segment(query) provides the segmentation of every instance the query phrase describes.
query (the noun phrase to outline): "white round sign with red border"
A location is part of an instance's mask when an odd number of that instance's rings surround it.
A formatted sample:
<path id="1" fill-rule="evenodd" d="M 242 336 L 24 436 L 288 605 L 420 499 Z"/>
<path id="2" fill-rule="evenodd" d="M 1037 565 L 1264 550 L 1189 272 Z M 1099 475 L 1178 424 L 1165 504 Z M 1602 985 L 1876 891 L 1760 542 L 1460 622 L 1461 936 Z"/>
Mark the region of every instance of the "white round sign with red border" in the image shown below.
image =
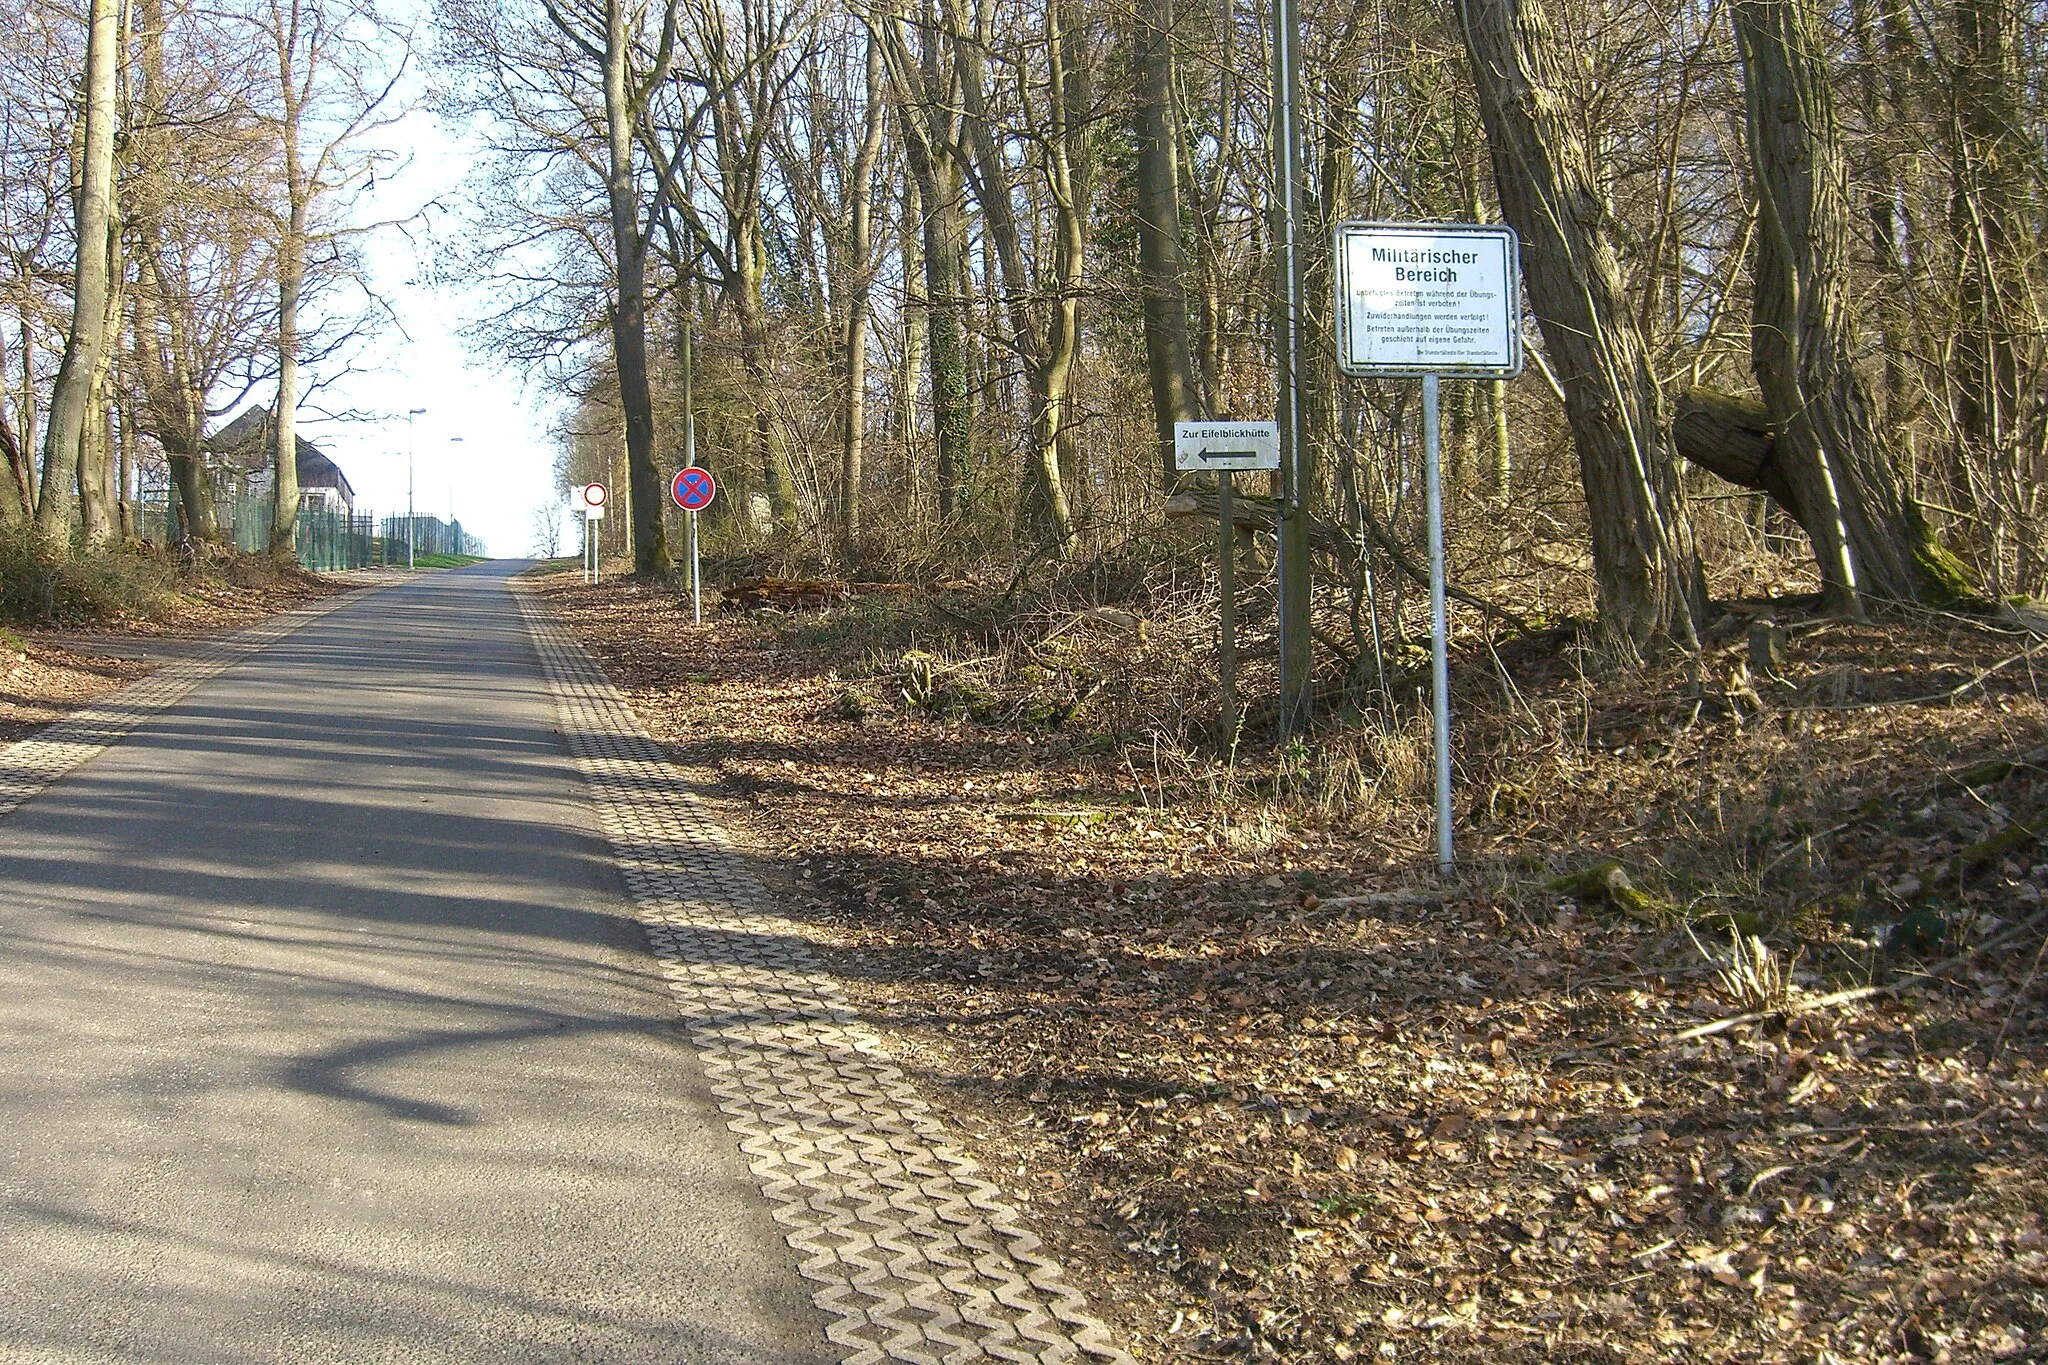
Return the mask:
<path id="1" fill-rule="evenodd" d="M 595 520 L 603 517 L 605 504 L 608 497 L 608 487 L 599 481 L 580 486 L 576 492 L 576 507 L 583 512 L 588 519 Z"/>

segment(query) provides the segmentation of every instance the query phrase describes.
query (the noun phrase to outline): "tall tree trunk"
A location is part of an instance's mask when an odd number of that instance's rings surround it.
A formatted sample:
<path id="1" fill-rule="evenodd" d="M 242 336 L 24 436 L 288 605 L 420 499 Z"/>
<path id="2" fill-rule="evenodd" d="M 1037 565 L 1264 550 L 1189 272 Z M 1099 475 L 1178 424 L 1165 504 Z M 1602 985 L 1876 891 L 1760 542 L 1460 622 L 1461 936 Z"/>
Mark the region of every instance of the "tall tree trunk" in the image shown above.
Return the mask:
<path id="1" fill-rule="evenodd" d="M 102 383 L 95 387 L 88 410 L 76 468 L 81 537 L 84 544 L 94 548 L 104 547 L 115 537 L 116 525 L 111 499 L 110 438 L 107 386 Z"/>
<path id="2" fill-rule="evenodd" d="M 752 409 L 750 441 L 753 448 L 756 475 L 769 500 L 774 527 L 782 535 L 794 534 L 797 524 L 797 510 L 792 479 L 786 456 L 775 437 L 772 375 L 770 362 L 771 336 L 765 292 L 767 264 L 765 243 L 756 225 L 748 224 L 735 234 L 733 289 L 740 324 L 742 365 L 748 379 Z"/>
<path id="3" fill-rule="evenodd" d="M 21 348 L 20 429 L 18 433 L 22 467 L 27 494 L 26 511 L 32 520 L 40 501 L 40 466 L 37 458 L 39 433 L 42 419 L 38 404 L 36 368 L 36 342 L 28 305 L 25 300 L 18 313 Z"/>
<path id="4" fill-rule="evenodd" d="M 1974 470 L 1977 478 L 1957 483 L 1993 492 L 1988 505 L 1976 508 L 1993 529 L 1990 567 L 2002 568 L 1998 545 L 2014 507 L 2039 477 L 2038 455 L 2029 460 L 2020 449 L 2025 415 L 2021 384 L 2021 348 L 2042 322 L 2028 273 L 2038 267 L 2038 244 L 2029 241 L 2029 179 L 2040 173 L 2020 95 L 2025 80 L 2017 66 L 2023 28 L 2017 6 L 2009 0 L 1955 0 L 1954 112 L 1950 230 L 1959 271 L 1958 330 L 1951 399 L 1961 449 L 1958 463 Z"/>
<path id="5" fill-rule="evenodd" d="M 5 487 L 0 487 L 0 525 L 17 525 L 32 520 L 34 513 L 34 500 L 31 473 L 32 463 L 24 444 L 23 435 L 8 418 L 4 402 L 0 404 L 0 458 L 5 458 Z M 0 350 L 0 375 L 5 375 L 4 350 Z"/>
<path id="6" fill-rule="evenodd" d="M 300 328 L 299 315 L 306 257 L 310 185 L 300 156 L 305 94 L 297 78 L 303 0 L 290 0 L 274 6 L 279 84 L 282 98 L 281 147 L 287 212 L 277 250 L 276 266 L 279 307 L 277 350 L 279 374 L 274 414 L 275 444 L 272 461 L 272 525 L 267 547 L 272 555 L 295 560 L 300 491 L 297 472 L 296 414 L 299 401 Z"/>
<path id="7" fill-rule="evenodd" d="M 204 457 L 205 394 L 185 362 L 190 349 L 175 310 L 167 320 L 171 337 L 168 346 L 160 335 L 153 301 L 162 295 L 162 282 L 145 224 L 144 249 L 138 253 L 139 282 L 134 298 L 133 340 L 136 368 L 141 379 L 148 430 L 165 449 L 172 486 L 176 489 L 183 537 L 213 543 L 221 538 Z M 175 539 L 180 529 L 167 524 L 166 535 Z"/>
<path id="8" fill-rule="evenodd" d="M 1042 519 L 1056 549 L 1066 555 L 1079 544 L 1058 457 L 1068 386 L 1078 341 L 1079 289 L 1085 254 L 1085 232 L 1072 174 L 1063 19 L 1056 0 L 1047 9 L 1045 47 L 1048 56 L 1050 131 L 1043 144 L 1044 166 L 1055 214 L 1053 280 L 1042 320 L 1034 307 L 1034 289 L 1014 208 L 1006 151 L 997 145 L 986 111 L 981 56 L 976 45 L 962 42 L 956 47 L 956 63 L 968 145 L 975 171 L 974 187 L 988 238 L 995 248 L 1013 341 L 1027 369 L 1031 406 L 1032 453 L 1018 510 L 1019 522 Z"/>
<path id="9" fill-rule="evenodd" d="M 605 0 L 606 36 L 604 82 L 607 149 L 606 187 L 616 275 L 610 321 L 625 430 L 635 572 L 642 577 L 666 577 L 673 571 L 662 513 L 661 480 L 655 462 L 655 430 L 647 361 L 646 277 L 647 243 L 640 219 L 640 198 L 633 157 L 639 107 L 629 86 L 626 0 Z"/>
<path id="10" fill-rule="evenodd" d="M 926 310 L 926 345 L 937 454 L 937 500 L 940 517 L 948 520 L 965 517 L 971 506 L 970 473 L 974 457 L 974 409 L 967 372 L 964 312 L 966 307 L 964 181 L 957 158 L 949 154 L 936 160 L 920 187 L 927 208 L 923 244 Z"/>
<path id="11" fill-rule="evenodd" d="M 114 215 L 114 149 L 117 109 L 121 0 L 91 0 L 85 75 L 85 107 L 75 240 L 78 244 L 71 326 L 54 389 L 42 460 L 43 474 L 37 525 L 46 538 L 59 541 L 67 534 L 71 517 L 69 492 L 86 438 L 94 378 L 108 341 L 109 261 L 106 248 Z"/>
<path id="12" fill-rule="evenodd" d="M 289 225 L 278 252 L 278 283 L 280 306 L 278 336 L 279 381 L 274 416 L 276 442 L 272 460 L 272 526 L 268 547 L 272 555 L 295 559 L 300 490 L 297 473 L 296 411 L 299 400 L 299 306 L 302 287 L 305 214 L 303 198 L 294 184 L 289 212 Z M 296 147 L 287 150 L 286 156 L 295 164 Z M 287 172 L 296 181 L 295 172 Z"/>
<path id="13" fill-rule="evenodd" d="M 928 1 L 919 25 L 922 47 L 914 62 L 902 39 L 902 20 L 885 18 L 874 31 L 883 38 L 900 109 L 905 154 L 923 207 L 924 327 L 936 454 L 937 507 L 942 521 L 964 518 L 970 509 L 974 415 L 966 352 L 966 259 L 965 176 L 959 153 L 961 122 L 935 16 Z"/>
<path id="14" fill-rule="evenodd" d="M 98 548 L 113 542 L 119 532 L 113 497 L 112 403 L 113 371 L 122 319 L 124 315 L 126 270 L 123 225 L 117 191 L 109 214 L 106 244 L 109 280 L 104 314 L 103 341 L 94 366 L 87 426 L 80 444 L 77 472 L 82 539 L 87 546 Z M 125 65 L 125 41 L 120 50 Z"/>
<path id="15" fill-rule="evenodd" d="M 895 378 L 891 438 L 903 465 L 906 487 L 906 513 L 915 518 L 921 509 L 917 494 L 921 457 L 917 448 L 919 377 L 926 372 L 927 300 L 924 283 L 922 196 L 916 176 L 906 177 L 903 194 L 903 217 L 898 226 L 898 248 L 903 286 L 901 351 Z"/>
<path id="16" fill-rule="evenodd" d="M 194 448 L 181 451 L 167 448 L 166 452 L 171 478 L 178 492 L 183 537 L 195 542 L 218 543 L 221 537 L 211 483 L 207 475 L 202 450 Z"/>
<path id="17" fill-rule="evenodd" d="M 0 495 L 0 525 L 19 525 L 32 517 L 33 501 L 29 488 L 28 463 L 16 432 L 4 413 L 0 413 L 0 455 L 4 455 L 9 475 L 8 486 Z"/>
<path id="18" fill-rule="evenodd" d="M 1079 541 L 1071 496 L 1062 466 L 1062 449 L 1068 438 L 1067 417 L 1072 377 L 1080 342 L 1080 305 L 1085 267 L 1085 205 L 1081 199 L 1083 187 L 1074 167 L 1074 113 L 1068 106 L 1074 97 L 1069 61 L 1074 32 L 1064 21 L 1063 0 L 1052 0 L 1046 11 L 1050 126 L 1044 153 L 1055 218 L 1054 231 L 1053 298 L 1049 300 L 1042 353 L 1035 378 L 1033 415 L 1035 475 L 1054 542 L 1063 556 L 1077 552 Z"/>
<path id="19" fill-rule="evenodd" d="M 1511 497 L 1513 467 L 1506 380 L 1493 380 L 1486 383 L 1491 453 L 1491 472 L 1492 490 L 1496 499 L 1504 503 Z"/>
<path id="20" fill-rule="evenodd" d="M 870 300 L 874 275 L 872 216 L 874 170 L 881 151 L 887 109 L 882 90 L 886 79 L 881 44 L 871 32 L 866 41 L 866 102 L 863 140 L 851 169 L 849 193 L 851 223 L 848 297 L 845 322 L 845 397 L 843 418 L 839 539 L 843 553 L 850 557 L 861 532 L 861 500 L 864 477 L 867 365 Z"/>
<path id="21" fill-rule="evenodd" d="M 1201 406 L 1190 341 L 1180 229 L 1181 211 L 1172 50 L 1175 33 L 1174 0 L 1143 0 L 1139 7 L 1135 57 L 1138 81 L 1135 121 L 1139 252 L 1146 357 L 1162 486 L 1170 490 L 1178 480 L 1174 457 L 1174 424 L 1197 418 Z"/>
<path id="22" fill-rule="evenodd" d="M 118 456 L 116 471 L 116 505 L 119 534 L 124 543 L 136 541 L 137 528 L 131 492 L 134 466 L 134 424 L 131 411 L 125 407 L 120 414 Z"/>
<path id="23" fill-rule="evenodd" d="M 1814 543 L 1827 596 L 1836 606 L 1859 610 L 1867 600 L 1946 600 L 1971 591 L 1960 565 L 1939 546 L 1904 485 L 1904 467 L 1892 435 L 1876 422 L 1866 387 L 1854 364 L 1854 324 L 1846 272 L 1852 227 L 1851 206 L 1818 15 L 1806 0 L 1734 0 L 1732 15 L 1743 68 L 1749 142 L 1759 210 L 1751 341 L 1752 366 L 1776 433 L 1776 463 L 1789 508 Z"/>
<path id="24" fill-rule="evenodd" d="M 1520 233 L 1527 290 L 1564 391 L 1588 509 L 1602 627 L 1624 657 L 1639 655 L 1669 642 L 1695 647 L 1706 594 L 1659 389 L 1611 240 L 1612 213 L 1564 85 L 1561 41 L 1542 0 L 1458 0 L 1457 9 L 1472 65 L 1504 217 Z"/>

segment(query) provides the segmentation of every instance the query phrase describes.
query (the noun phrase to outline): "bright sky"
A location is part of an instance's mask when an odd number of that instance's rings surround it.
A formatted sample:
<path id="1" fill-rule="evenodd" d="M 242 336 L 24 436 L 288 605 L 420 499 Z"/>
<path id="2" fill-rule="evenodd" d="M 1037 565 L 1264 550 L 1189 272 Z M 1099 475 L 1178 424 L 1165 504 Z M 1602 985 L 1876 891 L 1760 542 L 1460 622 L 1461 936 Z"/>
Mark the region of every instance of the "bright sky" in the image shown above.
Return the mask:
<path id="1" fill-rule="evenodd" d="M 464 210 L 459 188 L 471 162 L 463 140 L 432 113 L 415 108 L 381 137 L 412 157 L 403 174 L 380 182 L 361 216 L 368 221 L 405 216 L 439 196 L 449 208 L 412 229 L 417 245 L 397 230 L 382 231 L 363 242 L 373 280 L 399 321 L 385 327 L 355 360 L 355 371 L 314 395 L 301 415 L 301 431 L 340 465 L 357 492 L 359 507 L 383 515 L 406 510 L 409 449 L 413 454 L 416 506 L 421 515 L 455 516 L 497 556 L 523 557 L 532 547 L 534 512 L 557 504 L 552 484 L 551 400 L 485 355 L 470 355 L 457 335 L 472 305 L 462 285 L 433 283 L 431 232 L 459 230 Z M 330 420 L 324 413 L 349 414 L 354 420 Z M 409 421 L 410 409 L 427 409 Z"/>

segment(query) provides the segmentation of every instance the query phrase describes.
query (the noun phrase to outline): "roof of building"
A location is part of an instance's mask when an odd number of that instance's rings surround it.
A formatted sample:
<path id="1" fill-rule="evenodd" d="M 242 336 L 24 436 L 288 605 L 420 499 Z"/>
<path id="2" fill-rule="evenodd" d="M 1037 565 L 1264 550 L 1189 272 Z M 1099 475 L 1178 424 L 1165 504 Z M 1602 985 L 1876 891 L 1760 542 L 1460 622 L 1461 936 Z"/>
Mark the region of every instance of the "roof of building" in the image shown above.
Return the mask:
<path id="1" fill-rule="evenodd" d="M 277 450 L 276 428 L 272 413 L 264 407 L 252 405 L 209 439 L 209 445 L 226 460 L 245 473 L 256 473 L 268 467 Z M 301 488 L 331 488 L 337 490 L 348 503 L 354 503 L 354 490 L 342 470 L 314 444 L 302 437 L 296 437 L 295 447 L 298 482 Z"/>

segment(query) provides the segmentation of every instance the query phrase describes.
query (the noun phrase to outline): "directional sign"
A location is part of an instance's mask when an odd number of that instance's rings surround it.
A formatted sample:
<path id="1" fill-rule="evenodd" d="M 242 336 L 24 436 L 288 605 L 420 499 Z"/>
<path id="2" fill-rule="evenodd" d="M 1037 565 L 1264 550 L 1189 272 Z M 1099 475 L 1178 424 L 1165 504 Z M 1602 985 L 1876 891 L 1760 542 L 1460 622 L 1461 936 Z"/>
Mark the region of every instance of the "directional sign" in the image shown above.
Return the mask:
<path id="1" fill-rule="evenodd" d="M 604 506 L 608 497 L 608 490 L 605 484 L 597 481 L 586 485 L 580 490 L 582 506 L 591 509 L 598 509 Z"/>
<path id="2" fill-rule="evenodd" d="M 1278 470 L 1279 465 L 1279 443 L 1277 423 L 1271 422 L 1192 421 L 1175 423 L 1175 468 L 1184 471 Z"/>
<path id="3" fill-rule="evenodd" d="M 678 472 L 671 483 L 671 496 L 678 506 L 689 512 L 701 511 L 712 503 L 716 495 L 716 484 L 711 472 L 700 467 L 692 466 Z"/>
<path id="4" fill-rule="evenodd" d="M 1341 224 L 1335 234 L 1335 283 L 1339 369 L 1349 376 L 1364 377 L 1434 374 L 1449 377 L 1513 377 L 1522 369 L 1518 241 L 1514 229 L 1500 225 L 1354 222 Z"/>

